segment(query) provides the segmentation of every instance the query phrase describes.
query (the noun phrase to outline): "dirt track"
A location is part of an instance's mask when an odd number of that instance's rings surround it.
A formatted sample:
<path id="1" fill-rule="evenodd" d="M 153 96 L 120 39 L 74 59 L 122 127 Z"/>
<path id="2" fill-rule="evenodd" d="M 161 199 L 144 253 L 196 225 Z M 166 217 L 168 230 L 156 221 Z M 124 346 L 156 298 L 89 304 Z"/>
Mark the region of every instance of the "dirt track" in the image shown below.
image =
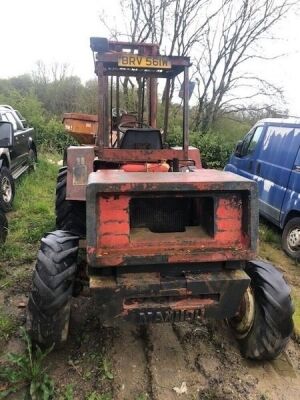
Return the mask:
<path id="1" fill-rule="evenodd" d="M 146 327 L 138 327 L 124 323 L 116 328 L 102 328 L 92 314 L 91 299 L 74 299 L 72 322 L 72 333 L 68 344 L 64 350 L 53 352 L 48 359 L 50 373 L 61 393 L 67 384 L 72 384 L 74 391 L 74 399 L 83 400 L 94 391 L 98 393 L 111 393 L 112 400 L 180 400 L 235 400 L 239 399 L 276 400 L 295 400 L 300 398 L 300 346 L 292 340 L 285 353 L 276 361 L 259 363 L 245 360 L 241 358 L 237 344 L 226 324 L 206 321 L 200 324 L 159 324 Z M 9 350 L 19 349 L 20 341 L 14 337 L 9 344 Z M 109 379 L 101 366 L 104 358 L 108 364 L 107 368 L 113 375 L 113 379 Z M 17 304 L 24 299 L 24 295 L 16 294 L 13 303 Z M 23 310 L 18 316 L 22 319 Z M 12 399 L 22 399 L 17 396 Z"/>
<path id="2" fill-rule="evenodd" d="M 116 378 L 114 382 L 114 399 L 119 400 L 128 399 L 135 399 L 139 393 L 148 393 L 149 397 L 156 400 L 195 399 L 288 399 L 296 399 L 300 397 L 300 370 L 299 347 L 292 342 L 287 351 L 280 359 L 270 363 L 259 363 L 247 362 L 241 358 L 236 343 L 225 324 L 215 325 L 204 323 L 199 325 L 182 324 L 174 325 L 167 324 L 150 326 L 144 329 L 137 330 L 129 325 L 125 325 L 120 329 L 118 337 L 113 341 L 112 353 Z"/>
<path id="3" fill-rule="evenodd" d="M 62 382 L 73 381 L 71 374 L 75 374 L 77 399 L 84 399 L 87 392 L 93 388 L 100 392 L 111 392 L 113 400 L 138 400 L 142 399 L 163 400 L 189 399 L 220 400 L 254 399 L 293 400 L 300 398 L 300 347 L 296 342 L 292 341 L 283 355 L 277 361 L 260 363 L 244 360 L 240 355 L 237 344 L 226 323 L 206 322 L 199 324 L 159 324 L 146 327 L 138 327 L 124 323 L 117 328 L 109 329 L 100 328 L 96 320 L 92 318 L 82 339 L 78 348 L 78 334 L 73 334 L 66 354 L 60 353 L 58 366 L 56 354 L 51 355 L 56 366 L 52 369 L 54 376 Z M 114 380 L 103 379 L 94 374 L 92 379 L 84 379 L 85 368 L 89 369 L 93 363 L 90 359 L 91 354 L 99 345 L 114 374 Z M 66 356 L 73 353 L 79 362 L 77 363 L 78 369 L 70 368 L 70 362 L 66 366 Z M 88 310 L 89 300 L 85 300 L 85 306 Z M 102 340 L 99 340 L 99 335 L 102 331 Z M 83 309 L 80 315 L 86 315 Z"/>
<path id="4" fill-rule="evenodd" d="M 47 360 L 50 374 L 53 378 L 58 389 L 55 400 L 66 400 L 59 395 L 64 392 L 66 385 L 72 384 L 74 392 L 74 400 L 87 400 L 89 395 L 94 392 L 101 394 L 108 393 L 111 395 L 102 399 L 125 400 L 203 400 L 296 400 L 300 398 L 300 345 L 295 340 L 291 341 L 285 353 L 276 361 L 259 363 L 245 360 L 241 357 L 237 344 L 225 322 L 206 321 L 202 323 L 162 324 L 151 325 L 143 328 L 124 323 L 116 328 L 103 328 L 99 324 L 96 312 L 91 299 L 84 296 L 73 299 L 70 340 L 63 350 L 51 353 Z M 8 312 L 16 317 L 19 325 L 24 323 L 26 298 L 30 285 L 31 266 L 26 266 L 27 276 L 13 286 L 0 291 L 0 299 Z M 2 356 L 8 351 L 18 351 L 23 347 L 16 333 L 4 348 L 2 343 Z M 294 288 L 298 287 L 299 275 L 292 273 L 293 280 L 288 279 Z M 20 266 L 10 267 L 7 273 L 13 274 Z M 24 399 L 20 394 L 9 399 Z M 286 270 L 286 275 L 290 279 L 290 271 Z"/>

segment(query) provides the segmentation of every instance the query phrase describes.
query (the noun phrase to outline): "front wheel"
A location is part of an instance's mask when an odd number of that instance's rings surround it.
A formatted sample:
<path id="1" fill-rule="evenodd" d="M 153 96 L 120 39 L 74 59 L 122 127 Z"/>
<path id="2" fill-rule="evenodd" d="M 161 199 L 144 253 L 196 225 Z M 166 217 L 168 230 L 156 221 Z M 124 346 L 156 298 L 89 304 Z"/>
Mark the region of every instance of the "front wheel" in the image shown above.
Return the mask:
<path id="1" fill-rule="evenodd" d="M 67 341 L 70 315 L 70 306 L 77 267 L 78 241 L 78 237 L 69 232 L 57 230 L 49 234 L 42 239 L 37 261 L 33 275 L 33 287 L 29 299 L 27 313 L 27 329 L 34 343 L 46 347 L 52 346 L 59 347 Z"/>
<path id="2" fill-rule="evenodd" d="M 300 259 L 300 217 L 295 217 L 288 221 L 284 228 L 282 235 L 282 247 L 288 256 L 289 256 L 294 259 Z"/>
<path id="3" fill-rule="evenodd" d="M 253 261 L 247 263 L 246 272 L 251 279 L 251 283 L 250 288 L 246 291 L 240 307 L 239 314 L 232 318 L 229 322 L 239 343 L 242 355 L 247 358 L 258 360 L 271 360 L 275 358 L 284 350 L 293 331 L 293 325 L 292 316 L 294 311 L 290 295 L 290 288 L 286 283 L 281 273 L 275 269 L 272 265 L 261 261 Z"/>
<path id="4" fill-rule="evenodd" d="M 1 209 L 5 212 L 10 211 L 12 208 L 13 201 L 15 193 L 15 189 L 14 180 L 8 168 L 6 167 L 2 167 L 0 171 L 0 209 Z"/>

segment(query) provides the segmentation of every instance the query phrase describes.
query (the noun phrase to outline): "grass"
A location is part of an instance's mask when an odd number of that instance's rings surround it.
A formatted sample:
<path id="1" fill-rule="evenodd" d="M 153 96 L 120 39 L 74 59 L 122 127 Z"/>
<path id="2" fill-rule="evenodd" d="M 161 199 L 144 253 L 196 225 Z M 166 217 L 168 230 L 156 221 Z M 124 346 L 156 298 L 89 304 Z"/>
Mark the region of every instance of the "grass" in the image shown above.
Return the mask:
<path id="1" fill-rule="evenodd" d="M 108 360 L 104 357 L 103 356 L 100 362 L 99 369 L 102 376 L 105 379 L 113 380 L 114 376 L 113 375 L 110 361 Z"/>
<path id="2" fill-rule="evenodd" d="M 73 400 L 74 398 L 74 396 L 73 385 L 69 384 L 67 384 L 63 394 L 59 397 L 59 400 Z"/>
<path id="3" fill-rule="evenodd" d="M 298 338 L 300 338 L 300 295 L 299 290 L 297 294 L 294 290 L 292 293 L 292 295 L 293 299 L 295 308 L 295 312 L 293 316 L 295 333 Z"/>
<path id="4" fill-rule="evenodd" d="M 279 247 L 280 248 L 281 237 L 280 233 L 277 229 L 270 224 L 265 221 L 261 221 L 263 222 L 260 222 L 259 231 L 259 237 L 261 241 L 273 244 Z"/>
<path id="5" fill-rule="evenodd" d="M 0 371 L 1 389 L 0 398 L 5 398 L 10 394 L 25 389 L 26 391 L 25 398 L 29 398 L 33 400 L 49 400 L 53 398 L 54 392 L 54 383 L 48 375 L 44 366 L 45 359 L 51 350 L 51 348 L 43 352 L 37 347 L 35 352 L 33 349 L 31 341 L 24 328 L 21 331 L 22 338 L 26 346 L 26 351 L 22 354 L 9 353 L 7 356 L 8 365 L 1 366 Z"/>
<path id="6" fill-rule="evenodd" d="M 87 396 L 86 400 L 113 400 L 112 396 L 109 394 L 99 394 L 96 392 L 92 392 L 91 394 Z"/>
<path id="7" fill-rule="evenodd" d="M 260 243 L 259 244 L 259 255 L 263 258 L 271 262 L 275 267 L 279 266 L 288 282 L 292 285 L 292 292 L 291 294 L 295 308 L 295 311 L 293 316 L 295 335 L 300 338 L 300 280 L 299 276 L 300 266 L 298 262 L 288 257 L 281 248 L 281 232 L 274 226 L 264 221 L 260 223 L 259 232 Z"/>
<path id="8" fill-rule="evenodd" d="M 200 393 L 199 394 L 199 399 L 204 400 L 218 400 L 220 398 L 217 392 L 217 389 L 215 388 L 209 388 L 209 389 L 204 391 Z"/>
<path id="9" fill-rule="evenodd" d="M 3 309 L 4 308 L 0 308 L 0 339 L 2 339 L 7 340 L 10 335 L 12 334 L 16 327 L 16 323 L 15 319 L 12 316 L 7 314 Z"/>
<path id="10" fill-rule="evenodd" d="M 58 168 L 57 162 L 60 157 L 56 156 L 40 155 L 40 160 L 34 173 L 27 174 L 17 181 L 16 190 L 16 195 L 12 212 L 8 213 L 9 225 L 9 232 L 6 244 L 0 250 L 0 258 L 3 262 L 7 261 L 21 263 L 27 263 L 31 262 L 35 259 L 37 247 L 41 237 L 43 236 L 45 232 L 53 230 L 55 221 L 54 214 L 54 206 L 55 184 Z M 51 157 L 52 163 L 48 161 Z"/>

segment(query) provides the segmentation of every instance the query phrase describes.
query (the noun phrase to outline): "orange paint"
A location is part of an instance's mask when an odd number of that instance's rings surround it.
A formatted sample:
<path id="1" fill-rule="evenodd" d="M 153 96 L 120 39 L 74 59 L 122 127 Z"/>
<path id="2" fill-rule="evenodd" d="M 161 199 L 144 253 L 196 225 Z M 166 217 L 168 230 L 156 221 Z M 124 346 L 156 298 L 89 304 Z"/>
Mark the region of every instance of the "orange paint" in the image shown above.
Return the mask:
<path id="1" fill-rule="evenodd" d="M 166 163 L 146 163 L 140 164 L 142 163 L 138 164 L 125 164 L 120 168 L 124 171 L 129 172 L 168 172 L 170 168 L 170 165 Z"/>

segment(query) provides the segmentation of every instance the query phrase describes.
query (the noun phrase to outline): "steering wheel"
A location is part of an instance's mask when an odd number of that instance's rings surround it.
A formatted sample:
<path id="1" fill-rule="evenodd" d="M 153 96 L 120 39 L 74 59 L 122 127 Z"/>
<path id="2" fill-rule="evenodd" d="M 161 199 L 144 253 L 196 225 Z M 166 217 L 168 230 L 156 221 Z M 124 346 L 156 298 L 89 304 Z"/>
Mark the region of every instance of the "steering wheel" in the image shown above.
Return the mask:
<path id="1" fill-rule="evenodd" d="M 118 127 L 119 130 L 124 133 L 125 132 L 127 128 L 149 128 L 151 127 L 147 124 L 143 122 L 139 121 L 128 121 L 119 124 Z"/>

